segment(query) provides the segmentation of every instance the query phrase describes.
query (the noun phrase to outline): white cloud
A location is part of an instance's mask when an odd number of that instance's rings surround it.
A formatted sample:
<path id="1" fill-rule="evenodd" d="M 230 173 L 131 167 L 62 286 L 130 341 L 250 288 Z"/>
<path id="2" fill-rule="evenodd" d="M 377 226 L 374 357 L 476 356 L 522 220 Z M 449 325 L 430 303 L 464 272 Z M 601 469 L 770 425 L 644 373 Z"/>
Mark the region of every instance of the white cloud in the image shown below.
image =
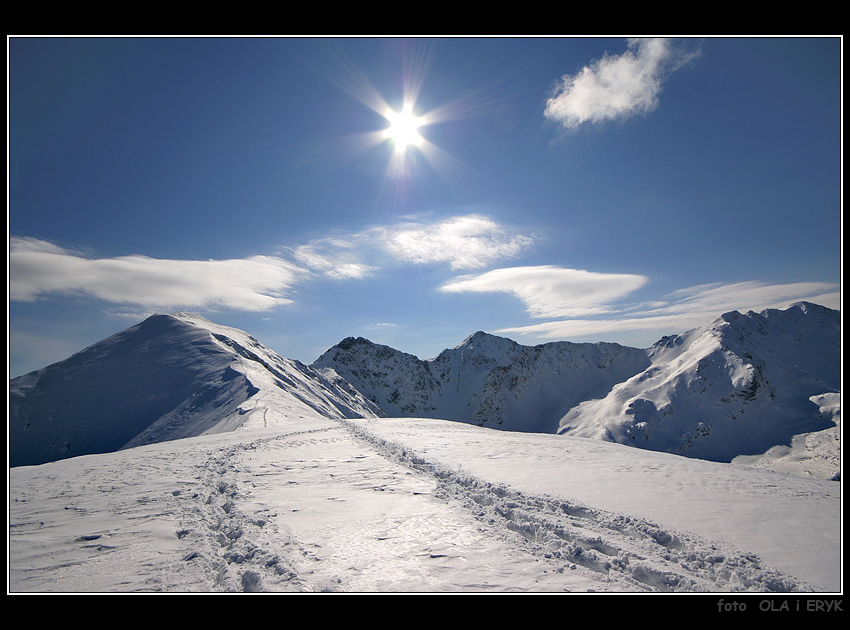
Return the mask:
<path id="1" fill-rule="evenodd" d="M 317 239 L 305 245 L 298 246 L 292 249 L 293 256 L 302 264 L 317 272 L 338 280 L 362 278 L 373 274 L 375 270 L 374 266 L 366 264 L 361 261 L 362 251 L 361 237 L 355 236 L 351 238 L 329 238 Z"/>
<path id="2" fill-rule="evenodd" d="M 107 258 L 95 258 L 39 239 L 10 237 L 9 268 L 9 296 L 12 301 L 32 301 L 54 295 L 86 295 L 115 304 L 158 310 L 199 307 L 224 307 L 248 311 L 263 311 L 292 302 L 289 295 L 294 287 L 308 279 L 312 272 L 338 280 L 360 279 L 376 273 L 380 268 L 401 262 L 411 264 L 446 264 L 452 269 L 480 269 L 496 260 L 517 255 L 532 244 L 532 238 L 516 234 L 493 220 L 480 215 L 467 215 L 430 223 L 412 221 L 318 239 L 290 249 L 285 256 L 262 256 L 225 260 L 168 260 L 135 255 Z"/>
<path id="3" fill-rule="evenodd" d="M 413 223 L 382 229 L 384 247 L 397 259 L 416 264 L 448 263 L 451 269 L 476 269 L 485 267 L 500 259 L 514 257 L 532 245 L 532 239 L 526 236 L 513 234 L 503 226 L 485 216 L 469 215 L 449 219 L 432 225 Z"/>
<path id="4" fill-rule="evenodd" d="M 629 316 L 609 319 L 568 319 L 525 326 L 500 329 L 496 333 L 526 335 L 538 338 L 559 339 L 593 336 L 599 338 L 611 338 L 621 334 L 640 331 L 656 335 L 650 343 L 665 334 L 685 332 L 710 321 L 725 312 L 733 310 L 759 312 L 769 308 L 785 308 L 794 302 L 809 301 L 836 309 L 840 309 L 840 293 L 836 284 L 812 282 L 773 284 L 751 281 L 738 283 L 702 285 L 677 291 L 650 305 L 640 305 L 629 309 Z"/>
<path id="5" fill-rule="evenodd" d="M 304 272 L 291 263 L 279 258 L 263 256 L 220 261 L 168 260 L 136 255 L 100 259 L 90 258 L 37 239 L 12 237 L 10 241 L 9 266 L 9 298 L 14 301 L 31 301 L 53 294 L 84 294 L 113 303 L 138 305 L 156 309 L 217 306 L 249 311 L 261 311 L 292 302 L 286 295 Z"/>
<path id="6" fill-rule="evenodd" d="M 440 288 L 447 292 L 499 292 L 511 294 L 521 300 L 532 317 L 541 318 L 585 316 L 609 312 L 611 303 L 645 285 L 648 280 L 643 276 L 631 274 L 608 274 L 551 266 L 531 266 L 496 269 L 482 274 L 458 278 Z"/>
<path id="7" fill-rule="evenodd" d="M 560 80 L 555 94 L 547 100 L 544 116 L 571 130 L 586 122 L 597 122 L 628 117 L 654 110 L 658 105 L 662 84 L 670 73 L 695 56 L 694 52 L 687 52 L 676 47 L 676 41 L 652 38 L 628 40 L 629 49 L 620 56 L 607 55 L 582 69 L 574 75 L 564 75 Z"/>
<path id="8" fill-rule="evenodd" d="M 501 259 L 515 257 L 530 247 L 534 241 L 531 237 L 519 234 L 483 215 L 474 214 L 450 218 L 432 223 L 410 221 L 389 226 L 380 226 L 357 232 L 316 240 L 292 250 L 295 258 L 315 271 L 336 279 L 358 278 L 370 275 L 380 266 L 399 262 L 418 265 L 445 264 L 454 270 L 483 268 Z"/>
<path id="9" fill-rule="evenodd" d="M 491 219 L 478 215 L 455 217 L 431 224 L 413 221 L 391 226 L 380 226 L 357 232 L 318 239 L 289 250 L 286 256 L 262 256 L 225 260 L 168 260 L 135 255 L 107 258 L 95 258 L 39 239 L 10 237 L 9 268 L 9 300 L 25 302 L 56 295 L 85 295 L 123 306 L 137 306 L 145 309 L 164 310 L 181 308 L 224 307 L 248 311 L 263 311 L 293 302 L 289 296 L 295 286 L 307 280 L 313 272 L 338 280 L 360 279 L 376 273 L 379 268 L 400 262 L 414 264 L 446 264 L 453 269 L 479 268 L 501 258 L 517 255 L 532 243 L 532 238 L 515 234 Z"/>

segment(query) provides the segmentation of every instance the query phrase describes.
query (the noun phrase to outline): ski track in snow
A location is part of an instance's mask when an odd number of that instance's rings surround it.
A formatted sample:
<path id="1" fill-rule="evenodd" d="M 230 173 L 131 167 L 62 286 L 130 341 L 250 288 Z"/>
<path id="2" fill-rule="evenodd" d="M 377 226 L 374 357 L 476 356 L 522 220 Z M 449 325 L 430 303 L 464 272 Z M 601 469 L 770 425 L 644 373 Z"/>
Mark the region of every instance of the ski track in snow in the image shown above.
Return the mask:
<path id="1" fill-rule="evenodd" d="M 647 520 L 601 511 L 557 497 L 530 495 L 434 464 L 403 445 L 383 440 L 355 421 L 311 419 L 284 429 L 234 434 L 182 441 L 177 457 L 167 444 L 125 451 L 127 473 L 108 465 L 110 455 L 81 458 L 83 472 L 72 480 L 57 471 L 46 481 L 52 466 L 71 466 L 74 460 L 43 466 L 35 482 L 25 474 L 12 475 L 10 511 L 11 589 L 20 591 L 373 592 L 554 592 L 781 592 L 814 590 L 761 564 L 757 556 L 666 529 Z"/>

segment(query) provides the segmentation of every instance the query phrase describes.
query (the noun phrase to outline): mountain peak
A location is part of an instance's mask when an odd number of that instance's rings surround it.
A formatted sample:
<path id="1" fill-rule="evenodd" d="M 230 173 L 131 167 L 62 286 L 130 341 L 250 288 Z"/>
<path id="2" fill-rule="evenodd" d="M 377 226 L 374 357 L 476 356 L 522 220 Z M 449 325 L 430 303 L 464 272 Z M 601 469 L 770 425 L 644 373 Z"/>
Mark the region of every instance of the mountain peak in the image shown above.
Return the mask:
<path id="1" fill-rule="evenodd" d="M 479 330 L 472 334 L 467 337 L 462 343 L 469 343 L 486 339 L 501 339 L 501 338 L 486 332 Z"/>
<path id="2" fill-rule="evenodd" d="M 813 312 L 825 313 L 834 310 L 819 304 L 806 301 L 799 301 L 790 305 L 786 310 L 790 310 L 795 309 L 804 312 L 814 311 Z"/>
<path id="3" fill-rule="evenodd" d="M 365 338 L 361 337 L 346 337 L 337 344 L 336 344 L 338 348 L 345 350 L 349 350 L 353 347 L 357 345 L 361 345 L 365 346 L 374 345 L 371 341 Z"/>
<path id="4" fill-rule="evenodd" d="M 496 348 L 503 349 L 517 347 L 519 344 L 507 338 L 498 336 L 481 331 L 476 331 L 455 347 L 455 349 L 471 348 L 474 349 L 492 349 Z"/>
<path id="5" fill-rule="evenodd" d="M 291 415 L 332 418 L 374 416 L 380 411 L 350 386 L 331 376 L 323 375 L 295 361 L 281 357 L 243 331 L 214 323 L 195 314 L 185 313 L 157 313 L 135 325 L 46 368 L 10 381 L 9 439 L 11 465 L 32 465 L 79 455 L 113 451 L 132 446 L 230 430 L 261 420 L 264 427 Z"/>

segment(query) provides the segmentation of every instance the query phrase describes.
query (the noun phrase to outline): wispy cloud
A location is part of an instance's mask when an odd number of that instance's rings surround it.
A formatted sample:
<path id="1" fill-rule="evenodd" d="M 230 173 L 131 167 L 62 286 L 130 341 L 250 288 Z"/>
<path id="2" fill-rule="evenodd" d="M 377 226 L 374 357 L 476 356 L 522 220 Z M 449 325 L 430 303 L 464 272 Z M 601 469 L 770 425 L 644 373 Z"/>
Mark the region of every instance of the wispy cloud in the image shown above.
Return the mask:
<path id="1" fill-rule="evenodd" d="M 287 294 L 305 273 L 298 266 L 279 258 L 263 256 L 226 260 L 169 260 L 133 255 L 110 258 L 92 258 L 38 239 L 14 237 L 10 239 L 9 266 L 9 298 L 14 301 L 31 301 L 51 295 L 86 295 L 113 303 L 140 306 L 153 309 L 168 309 L 188 307 L 224 307 L 248 311 L 262 311 L 292 302 Z"/>
<path id="2" fill-rule="evenodd" d="M 462 277 L 443 285 L 440 289 L 447 292 L 501 292 L 513 295 L 522 301 L 531 316 L 537 318 L 568 317 L 595 315 L 610 311 L 610 304 L 645 285 L 648 279 L 642 275 L 596 273 L 583 270 L 571 269 L 554 266 L 529 266 L 497 269 L 481 274 Z"/>
<path id="3" fill-rule="evenodd" d="M 670 73 L 695 57 L 697 53 L 678 47 L 679 40 L 651 39 L 628 39 L 628 50 L 621 55 L 606 55 L 573 75 L 562 76 L 552 97 L 547 100 L 544 116 L 572 130 L 587 122 L 593 123 L 629 117 L 654 110 L 658 105 L 663 83 Z"/>
<path id="4" fill-rule="evenodd" d="M 333 237 L 317 239 L 307 244 L 294 247 L 291 251 L 294 258 L 301 264 L 309 268 L 315 272 L 336 280 L 357 279 L 372 275 L 377 269 L 374 265 L 363 262 L 363 240 L 362 235 L 354 235 L 347 237 Z"/>
<path id="5" fill-rule="evenodd" d="M 718 314 L 731 310 L 745 311 L 749 310 L 758 311 L 770 308 L 785 306 L 793 302 L 804 300 L 815 301 L 838 308 L 840 295 L 837 284 L 821 282 L 804 282 L 772 284 L 756 281 L 747 281 L 734 283 L 715 283 L 696 286 L 678 290 L 666 296 L 646 313 L 650 315 L 678 314 L 714 312 Z"/>
<path id="6" fill-rule="evenodd" d="M 264 311 L 293 302 L 291 296 L 297 286 L 320 275 L 340 281 L 361 279 L 398 264 L 446 265 L 452 270 L 481 268 L 498 260 L 518 255 L 532 244 L 531 237 L 520 235 L 483 215 L 467 215 L 431 222 L 411 221 L 318 239 L 289 249 L 284 256 L 253 256 L 241 259 L 217 260 L 190 260 L 158 259 L 140 255 L 97 258 L 38 239 L 11 237 L 9 256 L 9 300 L 26 302 L 58 295 L 85 295 L 123 306 L 138 306 L 146 309 L 205 308 L 221 307 L 249 311 Z"/>
<path id="7" fill-rule="evenodd" d="M 840 294 L 838 286 L 832 283 L 808 282 L 777 284 L 750 281 L 737 283 L 702 285 L 676 291 L 655 302 L 625 307 L 621 306 L 612 318 L 566 319 L 525 326 L 506 328 L 496 331 L 502 334 L 528 335 L 536 338 L 565 339 L 590 336 L 610 338 L 619 334 L 640 331 L 659 335 L 683 332 L 708 322 L 724 312 L 735 310 L 745 312 L 750 310 L 758 312 L 770 308 L 784 308 L 795 302 L 806 300 L 832 308 L 840 309 Z"/>
<path id="8" fill-rule="evenodd" d="M 315 271 L 336 279 L 358 278 L 373 274 L 379 267 L 401 263 L 419 265 L 446 265 L 453 270 L 467 270 L 483 268 L 503 259 L 516 257 L 532 246 L 533 237 L 520 234 L 490 218 L 479 214 L 453 217 L 431 223 L 413 220 L 388 226 L 379 226 L 360 231 L 315 240 L 292 249 L 293 255 L 298 261 Z"/>

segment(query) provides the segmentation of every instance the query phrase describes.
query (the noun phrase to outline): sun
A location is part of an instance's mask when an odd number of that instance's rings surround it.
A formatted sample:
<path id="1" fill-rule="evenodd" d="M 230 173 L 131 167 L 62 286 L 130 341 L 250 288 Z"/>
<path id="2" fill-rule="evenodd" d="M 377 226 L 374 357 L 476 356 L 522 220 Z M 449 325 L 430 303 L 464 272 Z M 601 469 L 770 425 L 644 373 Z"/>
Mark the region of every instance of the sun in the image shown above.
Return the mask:
<path id="1" fill-rule="evenodd" d="M 418 131 L 425 123 L 425 118 L 414 116 L 412 104 L 406 102 L 398 113 L 388 108 L 384 116 L 391 125 L 383 132 L 386 139 L 393 141 L 396 151 L 404 154 L 410 146 L 421 146 L 424 140 Z"/>

